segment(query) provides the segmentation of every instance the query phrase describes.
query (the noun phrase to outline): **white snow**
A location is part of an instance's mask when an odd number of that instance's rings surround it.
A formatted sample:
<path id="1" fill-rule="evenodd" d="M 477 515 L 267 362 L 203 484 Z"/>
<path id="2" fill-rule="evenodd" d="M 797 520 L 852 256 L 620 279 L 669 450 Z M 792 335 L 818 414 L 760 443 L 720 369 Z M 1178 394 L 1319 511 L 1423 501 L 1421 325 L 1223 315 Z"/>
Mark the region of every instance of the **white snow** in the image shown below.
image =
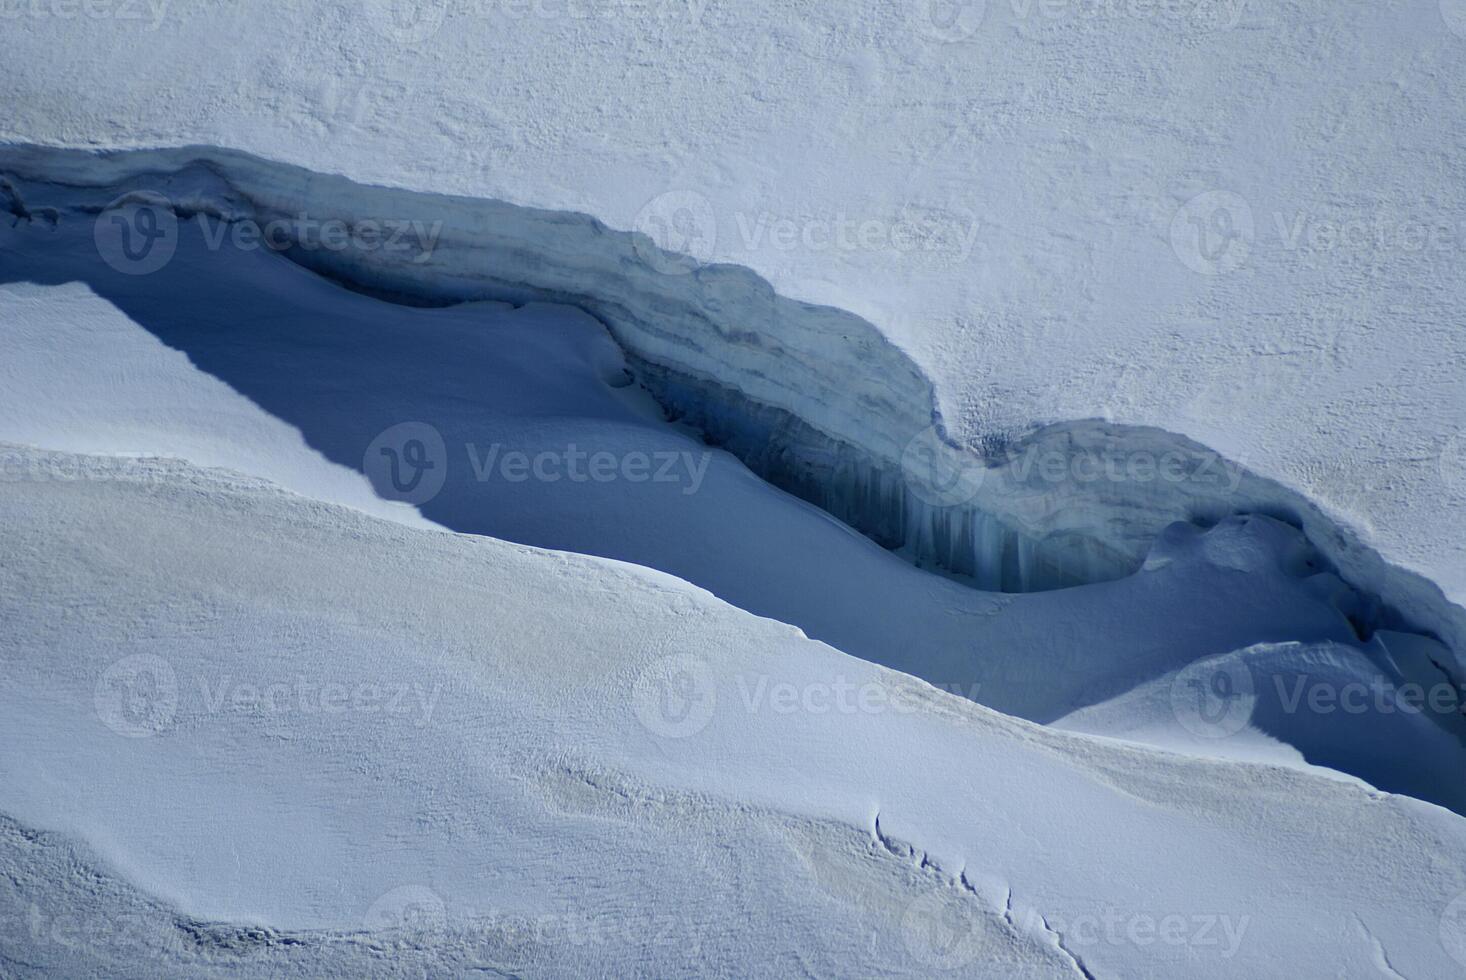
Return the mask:
<path id="1" fill-rule="evenodd" d="M 425 961 L 567 975 L 585 971 L 770 975 L 789 972 L 925 975 L 949 967 L 1035 977 L 1074 975 L 1073 956 L 1094 976 L 1256 976 L 1291 968 L 1361 975 L 1381 947 L 1403 975 L 1445 976 L 1453 961 L 1428 935 L 1466 879 L 1453 855 L 1466 846 L 1460 818 L 1426 804 L 1287 769 L 1187 759 L 1043 730 L 838 653 L 660 574 L 599 560 L 404 527 L 291 496 L 252 480 L 151 459 L 111 482 L 5 483 L 0 504 L 13 558 L 0 571 L 7 630 L 0 792 L 12 876 L 52 863 L 39 891 L 8 893 L 10 960 L 80 974 L 112 961 L 115 943 L 56 940 L 127 908 L 126 940 L 155 935 L 158 973 L 352 962 L 368 932 L 404 950 L 383 969 Z M 64 860 L 21 835 L 38 825 L 86 842 L 87 861 Z M 229 946 L 220 937 L 248 925 L 260 931 Z M 146 903 L 111 879 L 119 873 L 154 900 Z"/>
<path id="2" fill-rule="evenodd" d="M 1378 600 L 1364 626 L 1393 625 L 1441 636 L 1454 651 L 1466 647 L 1466 614 L 1432 582 L 1388 561 L 1314 502 L 1174 433 L 1089 422 L 1055 424 L 1010 441 L 990 432 L 987 456 L 954 447 L 934 421 L 931 387 L 911 363 L 867 324 L 848 314 L 771 296 L 765 283 L 730 265 L 670 275 L 640 237 L 614 236 L 589 218 L 358 185 L 221 151 L 194 150 L 104 156 L 20 148 L 11 153 L 16 175 L 7 192 L 25 241 L 68 240 L 91 229 L 98 253 L 122 276 L 145 278 L 166 271 L 177 246 L 171 230 L 197 235 L 207 249 L 285 247 L 295 261 L 378 292 L 444 301 L 463 298 L 567 299 L 602 317 L 657 397 L 766 476 L 912 558 L 963 573 L 983 587 L 1025 590 L 1117 578 L 1139 567 L 1153 539 L 1172 521 L 1213 522 L 1235 513 L 1267 513 L 1299 525 L 1349 585 Z M 151 266 L 130 261 L 116 224 L 137 219 L 170 231 Z M 355 230 L 369 226 L 377 237 L 363 241 Z"/>
<path id="3" fill-rule="evenodd" d="M 695 0 L 23 2 L 0 13 L 0 863 L 0 976 L 937 975 L 1086 977 L 1447 976 L 1466 970 L 1466 576 L 1463 304 L 1466 6 L 1458 0 L 981 0 L 903 4 Z"/>
<path id="4" fill-rule="evenodd" d="M 137 16 L 57 15 L 42 1 L 11 18 L 0 82 L 11 101 L 0 139 L 87 147 L 221 145 L 363 181 L 590 214 L 619 229 L 671 227 L 660 244 L 756 270 L 782 294 L 866 316 L 932 376 L 944 415 L 959 433 L 1024 430 L 1036 422 L 1102 416 L 1183 433 L 1315 500 L 1385 554 L 1461 599 L 1464 541 L 1447 516 L 1463 504 L 1461 339 L 1452 317 L 1462 304 L 1461 118 L 1454 81 L 1466 57 L 1456 0 L 1152 3 L 778 4 L 675 0 L 604 4 L 438 0 L 417 4 L 265 1 L 244 10 L 220 1 L 132 7 Z M 1191 218 L 1212 222 L 1206 261 Z"/>
<path id="5" fill-rule="evenodd" d="M 0 252 L 11 271 L 14 323 L 5 335 L 0 438 L 75 451 L 175 456 L 265 477 L 291 490 L 403 521 L 624 560 L 675 574 L 744 609 L 789 623 L 853 655 L 912 673 L 948 690 L 1039 723 L 1061 719 L 1155 682 L 1194 662 L 1267 642 L 1334 642 L 1383 664 L 1390 657 L 1382 640 L 1360 642 L 1351 624 L 1369 620 L 1368 599 L 1346 588 L 1296 532 L 1263 518 L 1227 522 L 1205 535 L 1177 524 L 1153 546 L 1141 576 L 1060 592 L 997 597 L 921 571 L 808 506 L 757 481 L 738 461 L 677 431 L 625 381 L 625 362 L 600 324 L 565 307 L 470 304 L 443 310 L 410 309 L 346 292 L 266 249 L 208 248 L 209 227 L 184 226 L 170 265 L 147 277 L 121 275 L 92 251 L 90 226 L 66 216 L 59 227 L 0 230 Z M 1331 765 L 1426 799 L 1457 806 L 1450 756 L 1432 757 L 1412 776 L 1370 763 L 1358 747 L 1369 720 L 1346 715 L 1344 734 L 1325 738 Z M 1416 637 L 1425 654 L 1399 668 L 1377 666 L 1359 675 L 1439 684 L 1449 656 L 1438 644 Z M 428 480 L 413 493 L 396 493 L 385 452 L 405 454 L 416 436 L 428 447 Z M 112 472 L 47 474 L 13 457 L 2 471 L 11 480 L 108 479 Z M 1166 733 L 1131 724 L 1126 736 L 1167 745 Z M 1383 751 L 1385 761 L 1415 758 L 1414 746 L 1405 742 Z"/>

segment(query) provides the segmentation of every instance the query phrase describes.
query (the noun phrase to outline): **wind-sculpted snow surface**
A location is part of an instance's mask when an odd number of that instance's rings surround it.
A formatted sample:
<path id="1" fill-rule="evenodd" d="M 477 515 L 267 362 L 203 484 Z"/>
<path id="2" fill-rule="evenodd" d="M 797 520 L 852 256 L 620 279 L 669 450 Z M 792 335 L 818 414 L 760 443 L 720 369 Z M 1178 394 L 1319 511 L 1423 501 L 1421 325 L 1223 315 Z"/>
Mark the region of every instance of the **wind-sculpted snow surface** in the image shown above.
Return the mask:
<path id="1" fill-rule="evenodd" d="M 1097 417 L 1184 434 L 1304 496 L 1395 564 L 1439 584 L 1452 601 L 1466 602 L 1466 532 L 1453 517 L 1466 503 L 1466 335 L 1453 326 L 1466 297 L 1459 261 L 1466 245 L 1466 125 L 1455 80 L 1466 66 L 1461 0 L 1348 0 L 934 3 L 660 0 L 634 3 L 356 0 L 161 3 L 155 18 L 140 4 L 47 2 L 14 8 L 0 75 L 10 111 L 0 118 L 0 142 L 97 149 L 224 145 L 356 182 L 461 196 L 463 222 L 493 225 L 504 215 L 472 204 L 495 199 L 538 208 L 555 231 L 583 237 L 593 216 L 612 229 L 639 230 L 698 263 L 637 252 L 623 235 L 602 242 L 621 259 L 698 280 L 662 294 L 669 305 L 709 316 L 701 292 L 728 302 L 710 313 L 722 331 L 749 330 L 738 311 L 775 295 L 850 311 L 874 325 L 931 378 L 948 433 L 979 446 L 995 431 L 1019 438 L 1038 424 Z M 813 372 L 801 380 L 827 417 L 881 393 L 860 376 L 832 390 Z M 762 373 L 749 350 L 726 347 L 752 398 L 758 382 L 787 388 L 795 372 Z M 856 454 L 868 488 L 909 437 L 893 414 L 882 462 Z M 775 333 L 788 353 L 830 360 L 831 375 L 855 360 L 804 344 L 788 323 Z M 915 390 L 901 364 L 871 353 L 893 393 Z M 554 288 L 570 288 L 604 259 L 575 245 L 565 257 L 592 255 Z M 633 308 L 653 345 L 676 339 Z M 1113 562 L 1054 542 L 1064 561 Z M 919 399 L 906 407 L 917 432 L 931 422 Z M 751 270 L 771 285 L 729 276 L 724 264 Z M 1029 582 L 1063 577 L 1027 561 Z M 370 216 L 434 221 L 415 210 Z M 495 270 L 468 266 L 470 283 Z"/>
<path id="2" fill-rule="evenodd" d="M 1466 157 L 1466 0 L 917 0 L 249 0 L 0 0 L 0 804 L 0 977 L 561 976 L 1446 977 L 1466 967 L 1466 332 Z"/>
<path id="3" fill-rule="evenodd" d="M 0 260 L 7 271 L 0 373 L 0 439 L 113 458 L 86 472 L 36 470 L 36 459 L 0 452 L 0 479 L 49 483 L 108 479 L 141 455 L 164 455 L 268 478 L 297 493 L 390 519 L 625 561 L 672 574 L 754 614 L 783 621 L 849 654 L 918 676 L 945 690 L 1036 722 L 1055 722 L 1174 676 L 1197 661 L 1217 663 L 1215 681 L 1245 693 L 1226 656 L 1256 644 L 1329 643 L 1351 652 L 1359 683 L 1448 687 L 1449 653 L 1426 638 L 1396 633 L 1359 636 L 1377 616 L 1371 598 L 1348 587 L 1295 529 L 1263 517 L 1229 518 L 1204 532 L 1184 522 L 1168 528 L 1150 548 L 1143 571 L 1112 582 L 1020 595 L 986 593 L 928 573 L 752 475 L 737 459 L 665 420 L 652 398 L 628 383 L 627 361 L 602 324 L 572 306 L 478 302 L 425 310 L 346 291 L 273 252 L 231 239 L 239 227 L 213 218 L 180 224 L 167 265 L 140 277 L 99 247 L 95 230 L 119 216 L 55 209 L 58 221 L 0 227 Z M 1449 709 L 1436 706 L 1405 737 L 1370 744 L 1371 717 L 1347 711 L 1317 730 L 1295 705 L 1287 725 L 1262 731 L 1270 760 L 1294 766 L 1319 761 L 1376 785 L 1462 810 Z M 1220 711 L 1243 727 L 1201 742 L 1202 752 L 1229 755 L 1266 725 L 1225 704 L 1196 706 L 1194 693 L 1181 686 L 1171 723 L 1119 724 L 1101 707 L 1095 729 L 1171 747 L 1192 712 Z M 1420 755 L 1433 734 L 1446 748 Z"/>
<path id="4" fill-rule="evenodd" d="M 34 147 L 0 149 L 17 223 L 35 206 L 66 205 L 90 222 L 111 207 L 126 221 L 150 215 L 140 232 L 220 217 L 305 266 L 362 290 L 420 303 L 444 304 L 474 299 L 543 300 L 575 304 L 607 324 L 641 379 L 668 409 L 744 460 L 754 471 L 917 561 L 958 573 L 983 588 L 1022 592 L 1117 578 L 1138 568 L 1157 533 L 1176 520 L 1209 524 L 1235 513 L 1265 513 L 1299 525 L 1351 586 L 1379 601 L 1359 610 L 1361 632 L 1385 626 L 1433 632 L 1458 651 L 1466 647 L 1466 615 L 1431 582 L 1390 563 L 1303 496 L 1177 434 L 1092 421 L 1053 424 L 1024 433 L 992 433 L 983 445 L 956 446 L 945 432 L 926 376 L 873 326 L 848 312 L 788 300 L 746 268 L 698 265 L 688 257 L 664 253 L 642 234 L 614 232 L 588 216 L 362 185 L 225 150 L 197 148 L 100 154 Z"/>
<path id="5" fill-rule="evenodd" d="M 165 460 L 139 459 L 107 481 L 0 482 L 0 526 L 10 549 L 0 571 L 7 682 L 0 690 L 0 957 L 7 975 L 228 975 L 651 974 L 1109 977 L 1366 975 L 1384 958 L 1403 976 L 1448 976 L 1466 950 L 1460 924 L 1466 831 L 1453 813 L 1330 777 L 1262 765 L 1192 759 L 1052 731 L 1014 720 L 808 640 L 786 625 L 753 617 L 671 577 L 628 565 L 404 526 L 291 495 L 257 480 Z M 47 472 L 116 463 L 7 447 Z M 842 685 L 857 692 L 820 711 L 810 695 Z"/>

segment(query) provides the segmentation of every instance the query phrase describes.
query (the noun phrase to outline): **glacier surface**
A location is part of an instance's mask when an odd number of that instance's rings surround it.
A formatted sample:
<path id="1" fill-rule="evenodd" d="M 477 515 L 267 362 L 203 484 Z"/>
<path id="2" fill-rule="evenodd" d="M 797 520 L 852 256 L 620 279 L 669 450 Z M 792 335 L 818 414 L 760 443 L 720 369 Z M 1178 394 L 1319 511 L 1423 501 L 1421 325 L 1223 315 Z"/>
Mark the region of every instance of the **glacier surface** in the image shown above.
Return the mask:
<path id="1" fill-rule="evenodd" d="M 0 5 L 0 669 L 0 976 L 550 975 L 1453 976 L 1466 969 L 1466 685 L 1466 390 L 1463 300 L 1466 7 L 1460 0 L 804 2 L 459 0 L 26 2 Z"/>

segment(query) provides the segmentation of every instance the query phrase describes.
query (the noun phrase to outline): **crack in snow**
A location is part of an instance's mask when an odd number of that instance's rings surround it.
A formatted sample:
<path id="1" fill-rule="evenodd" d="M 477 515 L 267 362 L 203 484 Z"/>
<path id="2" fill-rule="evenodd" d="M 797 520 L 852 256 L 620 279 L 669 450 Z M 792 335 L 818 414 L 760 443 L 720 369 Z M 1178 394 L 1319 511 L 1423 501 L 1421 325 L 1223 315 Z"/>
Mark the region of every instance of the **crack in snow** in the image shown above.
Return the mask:
<path id="1" fill-rule="evenodd" d="M 872 832 L 874 841 L 887 852 L 905 861 L 912 861 L 918 869 L 935 872 L 979 901 L 984 912 L 999 911 L 990 907 L 988 902 L 969 878 L 965 868 L 955 876 L 948 875 L 922 851 L 910 844 L 897 840 L 881 829 L 880 810 L 873 817 Z M 1083 959 L 1067 945 L 1061 932 L 1053 927 L 1045 915 L 1035 910 L 1027 918 L 1036 919 L 1052 941 L 1052 946 L 1084 980 L 1099 980 Z M 1010 884 L 1006 886 L 1001 912 L 1001 919 L 1015 937 L 1027 936 L 1029 931 L 1020 926 L 1014 913 L 1014 893 Z"/>
<path id="2" fill-rule="evenodd" d="M 1366 939 L 1371 943 L 1376 967 L 1382 974 L 1395 980 L 1409 980 L 1405 976 L 1395 969 L 1382 943 L 1364 923 L 1357 913 L 1354 917 L 1356 928 L 1362 937 Z"/>
<path id="3" fill-rule="evenodd" d="M 1039 918 L 1045 930 L 1053 937 L 1057 949 L 1066 956 L 1076 971 L 1087 980 L 1097 980 L 1096 976 L 1089 970 L 1080 957 L 1067 947 L 1061 933 L 1051 926 L 1046 916 L 1040 914 Z"/>
<path id="4" fill-rule="evenodd" d="M 283 256 L 349 288 L 396 301 L 438 306 L 477 299 L 560 302 L 578 307 L 605 324 L 646 386 L 670 414 L 694 426 L 773 484 L 808 501 L 922 567 L 937 568 L 993 591 L 1033 591 L 1121 577 L 1137 569 L 1159 533 L 1174 521 L 1210 522 L 1234 513 L 1264 513 L 1300 526 L 1345 582 L 1368 599 L 1365 633 L 1382 624 L 1439 638 L 1454 650 L 1466 649 L 1466 611 L 1452 604 L 1435 584 L 1383 560 L 1306 496 L 1258 476 L 1177 433 L 1077 420 L 1038 427 L 1002 445 L 960 446 L 943 424 L 930 378 L 874 325 L 848 311 L 795 302 L 743 266 L 710 266 L 679 277 L 658 273 L 640 233 L 617 231 L 586 215 L 365 185 L 213 146 L 97 154 L 78 150 L 17 146 L 0 151 L 7 211 L 18 223 L 43 213 L 21 202 L 21 186 L 65 189 L 81 212 L 158 187 L 181 215 L 211 215 L 223 221 L 275 221 L 303 211 L 353 227 L 364 215 L 411 211 L 444 224 L 426 261 L 393 262 L 360 250 L 285 249 Z M 1047 480 L 1032 456 L 1078 454 L 1180 454 L 1209 464 L 1209 477 L 1131 485 Z M 912 447 L 925 462 L 913 472 Z"/>

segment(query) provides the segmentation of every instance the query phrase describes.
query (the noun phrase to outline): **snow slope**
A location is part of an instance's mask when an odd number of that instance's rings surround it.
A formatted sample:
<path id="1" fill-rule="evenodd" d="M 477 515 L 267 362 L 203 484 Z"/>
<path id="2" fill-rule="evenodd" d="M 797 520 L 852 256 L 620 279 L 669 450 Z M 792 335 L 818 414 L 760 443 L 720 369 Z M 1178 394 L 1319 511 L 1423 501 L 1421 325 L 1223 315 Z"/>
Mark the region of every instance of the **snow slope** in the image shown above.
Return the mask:
<path id="1" fill-rule="evenodd" d="M 1446 976 L 1454 968 L 1452 900 L 1466 887 L 1461 820 L 1429 805 L 1278 767 L 1187 759 L 1041 730 L 810 642 L 789 627 L 750 616 L 668 576 L 626 565 L 405 526 L 292 496 L 256 480 L 147 459 L 112 481 L 0 484 L 0 518 L 11 553 L 0 575 L 7 634 L 0 718 L 0 841 L 10 913 L 3 952 L 9 973 L 138 975 L 136 948 L 160 956 L 147 975 L 205 975 L 237 970 L 518 972 L 785 975 L 792 970 L 927 975 L 952 968 L 1024 976 L 1367 975 L 1384 963 L 1405 976 Z M 42 468 L 84 464 L 38 452 Z"/>
<path id="2" fill-rule="evenodd" d="M 45 483 L 109 479 L 141 455 L 167 455 L 265 477 L 295 492 L 401 521 L 628 561 L 674 574 L 747 611 L 789 623 L 849 654 L 922 677 L 941 688 L 1036 722 L 1052 722 L 1163 680 L 1194 663 L 1261 643 L 1326 642 L 1357 651 L 1362 682 L 1442 684 L 1449 653 L 1421 637 L 1416 660 L 1396 666 L 1390 651 L 1411 637 L 1359 639 L 1355 632 L 1374 616 L 1367 598 L 1347 588 L 1296 531 L 1263 518 L 1231 520 L 1204 534 L 1181 524 L 1167 531 L 1138 576 L 1076 589 L 1012 596 L 983 593 L 918 569 L 807 505 L 760 482 L 740 462 L 676 430 L 626 379 L 625 362 L 603 327 L 582 312 L 564 307 L 473 304 L 438 310 L 413 309 L 344 291 L 267 249 L 208 245 L 223 225 L 184 223 L 168 266 L 144 277 L 110 267 L 96 251 L 92 222 L 66 211 L 56 225 L 24 222 L 0 231 L 0 256 L 9 280 L 0 290 L 0 439 L 82 453 L 124 454 L 96 471 L 36 471 L 22 459 L 0 456 L 0 478 Z M 1299 750 L 1268 756 L 1287 765 L 1313 761 L 1463 812 L 1452 718 L 1438 709 L 1419 719 L 1421 734 L 1366 748 L 1374 718 L 1346 714 L 1324 735 L 1295 709 L 1299 727 L 1268 735 Z M 1171 747 L 1185 730 L 1168 697 L 1159 723 L 1112 720 L 1090 729 Z M 428 480 L 409 494 L 395 491 L 388 453 L 405 457 L 417 437 L 427 449 Z M 1208 752 L 1233 747 L 1240 739 L 1204 745 Z"/>
<path id="3" fill-rule="evenodd" d="M 1214 522 L 1236 513 L 1266 513 L 1298 525 L 1350 585 L 1366 595 L 1358 621 L 1366 631 L 1385 626 L 1433 633 L 1457 651 L 1466 648 L 1466 616 L 1433 583 L 1388 562 L 1311 501 L 1181 436 L 1158 430 L 1080 422 L 1049 426 L 984 453 L 953 446 L 934 421 L 931 387 L 910 362 L 867 324 L 841 311 L 771 297 L 764 282 L 730 265 L 679 276 L 657 266 L 640 236 L 616 235 L 586 217 L 362 186 L 226 152 L 195 149 L 105 156 L 18 148 L 4 155 L 16 168 L 6 191 L 22 248 L 63 240 L 79 255 L 92 252 L 120 276 L 149 282 L 167 272 L 184 234 L 210 251 L 278 249 L 298 262 L 373 292 L 420 302 L 486 297 L 570 301 L 601 316 L 624 349 L 637 378 L 675 411 L 768 478 L 918 561 L 965 573 L 978 585 L 1013 591 L 1116 578 L 1139 568 L 1154 538 L 1173 521 Z M 133 233 L 161 244 L 140 262 L 127 258 Z"/>
<path id="4" fill-rule="evenodd" d="M 1466 670 L 1462 303 L 1462 117 L 1454 82 L 1466 57 L 1466 7 L 1457 0 L 866 3 L 542 2 L 29 2 L 0 6 L 0 583 L 0 975 L 573 975 L 1448 976 L 1466 969 L 1462 683 Z"/>

